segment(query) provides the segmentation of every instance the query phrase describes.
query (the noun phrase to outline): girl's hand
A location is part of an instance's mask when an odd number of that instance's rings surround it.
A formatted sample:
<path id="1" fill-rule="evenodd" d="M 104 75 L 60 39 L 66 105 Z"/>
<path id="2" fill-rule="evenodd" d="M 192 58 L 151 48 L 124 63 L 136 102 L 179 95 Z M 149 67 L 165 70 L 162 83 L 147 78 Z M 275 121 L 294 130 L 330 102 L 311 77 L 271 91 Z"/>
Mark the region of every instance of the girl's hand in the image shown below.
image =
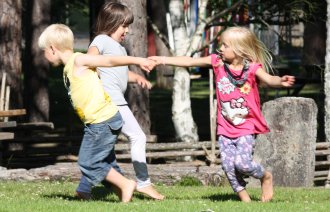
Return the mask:
<path id="1" fill-rule="evenodd" d="M 147 58 L 154 61 L 155 61 L 156 65 L 161 65 L 159 64 L 165 65 L 165 57 L 163 56 L 151 56 Z"/>
<path id="2" fill-rule="evenodd" d="M 156 62 L 153 60 L 148 59 L 144 59 L 140 64 L 140 68 L 145 71 L 149 73 L 156 65 Z"/>
<path id="3" fill-rule="evenodd" d="M 293 86 L 295 81 L 295 77 L 293 76 L 285 75 L 281 77 L 281 85 L 284 87 L 289 87 Z"/>
<path id="4" fill-rule="evenodd" d="M 143 77 L 138 75 L 136 79 L 136 83 L 142 87 L 143 88 L 151 89 L 152 87 L 152 86 L 151 82 L 147 80 Z"/>

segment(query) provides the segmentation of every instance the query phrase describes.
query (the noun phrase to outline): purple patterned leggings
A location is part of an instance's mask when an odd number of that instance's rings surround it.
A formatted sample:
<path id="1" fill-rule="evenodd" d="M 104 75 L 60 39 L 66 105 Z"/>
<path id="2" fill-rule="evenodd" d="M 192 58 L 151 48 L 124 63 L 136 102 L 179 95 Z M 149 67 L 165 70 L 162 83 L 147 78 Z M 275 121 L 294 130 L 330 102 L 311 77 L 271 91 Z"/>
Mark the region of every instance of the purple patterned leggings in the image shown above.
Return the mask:
<path id="1" fill-rule="evenodd" d="M 218 140 L 220 148 L 221 155 L 222 167 L 229 181 L 234 192 L 238 192 L 245 189 L 246 183 L 244 180 L 244 176 L 253 176 L 254 178 L 261 179 L 264 174 L 264 168 L 259 164 L 253 161 L 252 155 L 255 144 L 255 139 L 253 135 L 247 135 L 236 138 L 230 138 L 220 135 Z"/>

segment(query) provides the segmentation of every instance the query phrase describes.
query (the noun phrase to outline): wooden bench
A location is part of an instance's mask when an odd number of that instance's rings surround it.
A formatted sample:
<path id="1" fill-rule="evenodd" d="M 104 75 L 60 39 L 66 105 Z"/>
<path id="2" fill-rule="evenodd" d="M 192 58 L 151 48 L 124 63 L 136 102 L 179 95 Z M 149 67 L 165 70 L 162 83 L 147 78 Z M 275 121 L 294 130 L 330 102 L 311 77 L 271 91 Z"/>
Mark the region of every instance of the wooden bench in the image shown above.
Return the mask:
<path id="1" fill-rule="evenodd" d="M 10 86 L 6 85 L 6 73 L 3 73 L 1 82 L 0 91 L 0 140 L 4 140 L 13 139 L 14 137 L 14 133 L 12 132 L 1 132 L 1 129 L 6 128 L 15 128 L 17 125 L 16 121 L 8 121 L 9 117 L 19 116 L 27 114 L 25 109 L 9 109 L 10 90 Z"/>

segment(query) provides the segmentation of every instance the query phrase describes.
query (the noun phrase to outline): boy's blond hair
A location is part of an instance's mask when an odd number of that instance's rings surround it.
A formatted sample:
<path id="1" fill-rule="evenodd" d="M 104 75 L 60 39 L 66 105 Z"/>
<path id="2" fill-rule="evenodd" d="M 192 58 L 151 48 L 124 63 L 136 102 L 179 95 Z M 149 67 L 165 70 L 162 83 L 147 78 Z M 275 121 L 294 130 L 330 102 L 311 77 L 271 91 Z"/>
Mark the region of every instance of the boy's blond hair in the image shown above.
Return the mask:
<path id="1" fill-rule="evenodd" d="M 73 50 L 74 38 L 73 33 L 69 27 L 63 24 L 52 24 L 45 29 L 40 36 L 38 42 L 39 47 L 43 49 L 48 48 L 52 45 L 61 51 L 68 50 Z"/>

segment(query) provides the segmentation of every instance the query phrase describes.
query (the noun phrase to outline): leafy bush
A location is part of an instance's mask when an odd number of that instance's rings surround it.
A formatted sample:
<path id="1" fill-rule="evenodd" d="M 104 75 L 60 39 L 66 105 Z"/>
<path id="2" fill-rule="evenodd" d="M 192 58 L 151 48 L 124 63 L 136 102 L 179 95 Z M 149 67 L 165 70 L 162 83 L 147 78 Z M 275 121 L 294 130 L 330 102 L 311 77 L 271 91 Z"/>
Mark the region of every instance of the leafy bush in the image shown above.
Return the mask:
<path id="1" fill-rule="evenodd" d="M 199 186 L 203 185 L 201 181 L 198 178 L 190 176 L 183 176 L 180 181 L 176 182 L 175 185 L 178 186 Z"/>

